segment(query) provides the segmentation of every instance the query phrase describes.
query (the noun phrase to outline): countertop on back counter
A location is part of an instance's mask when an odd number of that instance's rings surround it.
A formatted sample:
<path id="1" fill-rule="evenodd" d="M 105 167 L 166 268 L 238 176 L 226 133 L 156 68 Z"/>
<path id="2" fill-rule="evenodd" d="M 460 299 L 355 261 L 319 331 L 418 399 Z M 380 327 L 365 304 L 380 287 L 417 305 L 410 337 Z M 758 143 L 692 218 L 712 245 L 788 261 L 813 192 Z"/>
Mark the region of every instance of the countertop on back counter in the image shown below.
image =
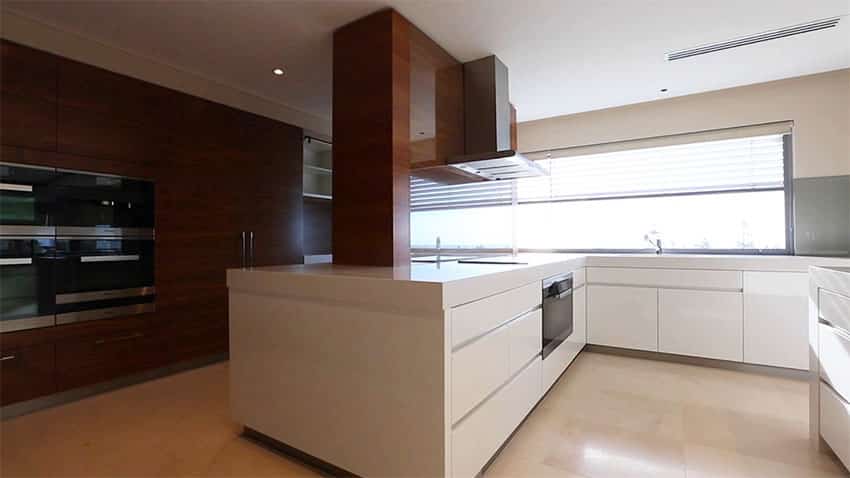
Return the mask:
<path id="1" fill-rule="evenodd" d="M 419 302 L 433 304 L 436 299 L 448 308 L 478 298 L 540 280 L 546 277 L 586 267 L 638 268 L 806 272 L 810 266 L 850 267 L 850 259 L 800 256 L 693 255 L 615 254 L 566 254 L 524 253 L 517 256 L 517 260 L 525 264 L 475 264 L 452 262 L 438 263 L 416 263 L 395 267 L 381 267 L 326 264 L 290 265 L 228 270 L 228 286 L 232 289 L 267 294 L 284 294 L 305 297 L 328 298 L 336 296 L 372 303 L 386 303 L 390 295 L 407 304 Z"/>

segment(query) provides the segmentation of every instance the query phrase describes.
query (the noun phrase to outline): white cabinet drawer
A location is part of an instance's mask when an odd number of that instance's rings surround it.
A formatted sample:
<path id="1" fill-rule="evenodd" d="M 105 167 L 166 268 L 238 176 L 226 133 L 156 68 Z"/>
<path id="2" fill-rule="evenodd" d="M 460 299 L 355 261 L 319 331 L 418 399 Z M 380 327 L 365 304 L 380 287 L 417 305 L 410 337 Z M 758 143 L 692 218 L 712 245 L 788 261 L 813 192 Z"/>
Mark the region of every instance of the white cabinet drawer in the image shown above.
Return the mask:
<path id="1" fill-rule="evenodd" d="M 846 400 L 850 400 L 850 336 L 824 324 L 819 324 L 819 356 L 821 378 L 831 384 L 832 388 Z"/>
<path id="2" fill-rule="evenodd" d="M 510 348 L 509 375 L 513 375 L 526 365 L 533 357 L 541 352 L 542 346 L 542 310 L 538 309 L 510 324 Z"/>
<path id="3" fill-rule="evenodd" d="M 589 284 L 587 288 L 587 342 L 592 344 L 652 351 L 658 351 L 657 335 L 658 331 L 658 314 L 657 289 L 640 287 L 609 286 Z"/>
<path id="4" fill-rule="evenodd" d="M 525 286 L 453 308 L 451 312 L 452 342 L 453 347 L 494 329 L 519 315 L 540 305 L 542 301 L 541 283 L 535 282 Z"/>
<path id="5" fill-rule="evenodd" d="M 742 273 L 738 271 L 692 270 L 687 269 L 609 268 L 587 267 L 587 283 L 592 284 L 601 284 L 686 289 L 742 290 Z"/>
<path id="6" fill-rule="evenodd" d="M 828 291 L 821 289 L 819 291 L 819 316 L 837 327 L 846 331 L 850 332 L 850 298 Z"/>
<path id="7" fill-rule="evenodd" d="M 820 383 L 820 433 L 845 466 L 850 467 L 850 405 L 835 393 L 828 385 Z"/>
<path id="8" fill-rule="evenodd" d="M 746 271 L 744 275 L 744 362 L 749 363 L 805 370 L 809 369 L 808 314 L 809 277 L 807 273 L 769 272 L 754 272 Z"/>
<path id="9" fill-rule="evenodd" d="M 452 432 L 451 448 L 452 477 L 457 478 L 471 478 L 476 476 L 482 468 L 521 422 L 538 400 L 540 392 L 540 378 L 541 360 L 537 359 L 533 362 L 509 383 L 456 426 Z"/>
<path id="10" fill-rule="evenodd" d="M 452 424 L 459 420 L 511 377 L 540 352 L 542 343 L 542 313 L 539 309 L 529 313 L 466 345 L 452 354 L 452 390 Z"/>
<path id="11" fill-rule="evenodd" d="M 743 361 L 743 339 L 742 294 L 739 292 L 660 289 L 659 294 L 659 352 L 733 361 Z"/>

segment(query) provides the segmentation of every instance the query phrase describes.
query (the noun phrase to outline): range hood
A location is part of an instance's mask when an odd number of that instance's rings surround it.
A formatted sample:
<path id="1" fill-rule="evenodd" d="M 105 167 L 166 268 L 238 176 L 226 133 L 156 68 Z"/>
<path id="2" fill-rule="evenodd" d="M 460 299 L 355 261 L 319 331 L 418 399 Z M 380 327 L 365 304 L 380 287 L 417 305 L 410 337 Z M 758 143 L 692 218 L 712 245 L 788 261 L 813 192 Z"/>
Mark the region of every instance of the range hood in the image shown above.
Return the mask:
<path id="1" fill-rule="evenodd" d="M 448 158 L 447 166 L 457 169 L 480 180 L 507 180 L 526 177 L 543 176 L 547 174 L 542 167 L 517 152 L 511 138 L 512 116 L 512 107 L 509 100 L 508 69 L 495 55 L 463 64 L 464 92 L 465 154 Z"/>

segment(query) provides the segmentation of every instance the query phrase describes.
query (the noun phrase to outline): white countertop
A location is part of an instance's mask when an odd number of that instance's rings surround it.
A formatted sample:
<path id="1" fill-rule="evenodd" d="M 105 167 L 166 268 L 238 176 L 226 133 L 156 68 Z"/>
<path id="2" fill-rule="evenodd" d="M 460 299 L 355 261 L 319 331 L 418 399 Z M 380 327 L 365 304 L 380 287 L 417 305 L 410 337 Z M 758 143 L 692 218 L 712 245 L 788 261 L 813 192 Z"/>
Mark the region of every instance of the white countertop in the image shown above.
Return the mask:
<path id="1" fill-rule="evenodd" d="M 649 268 L 805 272 L 811 266 L 850 267 L 850 259 L 795 256 L 687 255 L 621 254 L 559 254 L 523 253 L 516 258 L 528 264 L 413 263 L 396 267 L 382 267 L 324 264 L 290 265 L 228 270 L 228 288 L 263 294 L 283 294 L 301 297 L 329 298 L 399 308 L 412 305 L 418 308 L 431 309 L 438 303 L 445 308 L 451 307 L 540 280 L 550 276 L 586 267 Z"/>

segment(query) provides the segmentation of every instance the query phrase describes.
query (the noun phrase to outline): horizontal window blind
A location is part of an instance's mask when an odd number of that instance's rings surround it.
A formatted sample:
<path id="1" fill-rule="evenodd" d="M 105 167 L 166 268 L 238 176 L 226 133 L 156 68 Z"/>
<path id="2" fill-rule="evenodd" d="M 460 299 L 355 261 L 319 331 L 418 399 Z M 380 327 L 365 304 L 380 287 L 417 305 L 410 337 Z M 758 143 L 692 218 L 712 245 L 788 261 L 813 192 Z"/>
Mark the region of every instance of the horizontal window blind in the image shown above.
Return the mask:
<path id="1" fill-rule="evenodd" d="M 662 195 L 667 194 L 781 189 L 784 185 L 783 138 L 781 134 L 742 138 L 621 151 L 580 156 L 553 157 L 542 161 L 550 171 L 550 177 L 520 179 L 517 184 L 518 202 L 523 203 L 531 202 Z"/>
<path id="2" fill-rule="evenodd" d="M 410 189 L 410 208 L 412 212 L 445 209 L 481 207 L 487 206 L 508 205 L 512 204 L 512 194 L 513 186 L 512 181 L 490 181 L 456 185 L 443 185 L 419 178 L 411 178 Z"/>

